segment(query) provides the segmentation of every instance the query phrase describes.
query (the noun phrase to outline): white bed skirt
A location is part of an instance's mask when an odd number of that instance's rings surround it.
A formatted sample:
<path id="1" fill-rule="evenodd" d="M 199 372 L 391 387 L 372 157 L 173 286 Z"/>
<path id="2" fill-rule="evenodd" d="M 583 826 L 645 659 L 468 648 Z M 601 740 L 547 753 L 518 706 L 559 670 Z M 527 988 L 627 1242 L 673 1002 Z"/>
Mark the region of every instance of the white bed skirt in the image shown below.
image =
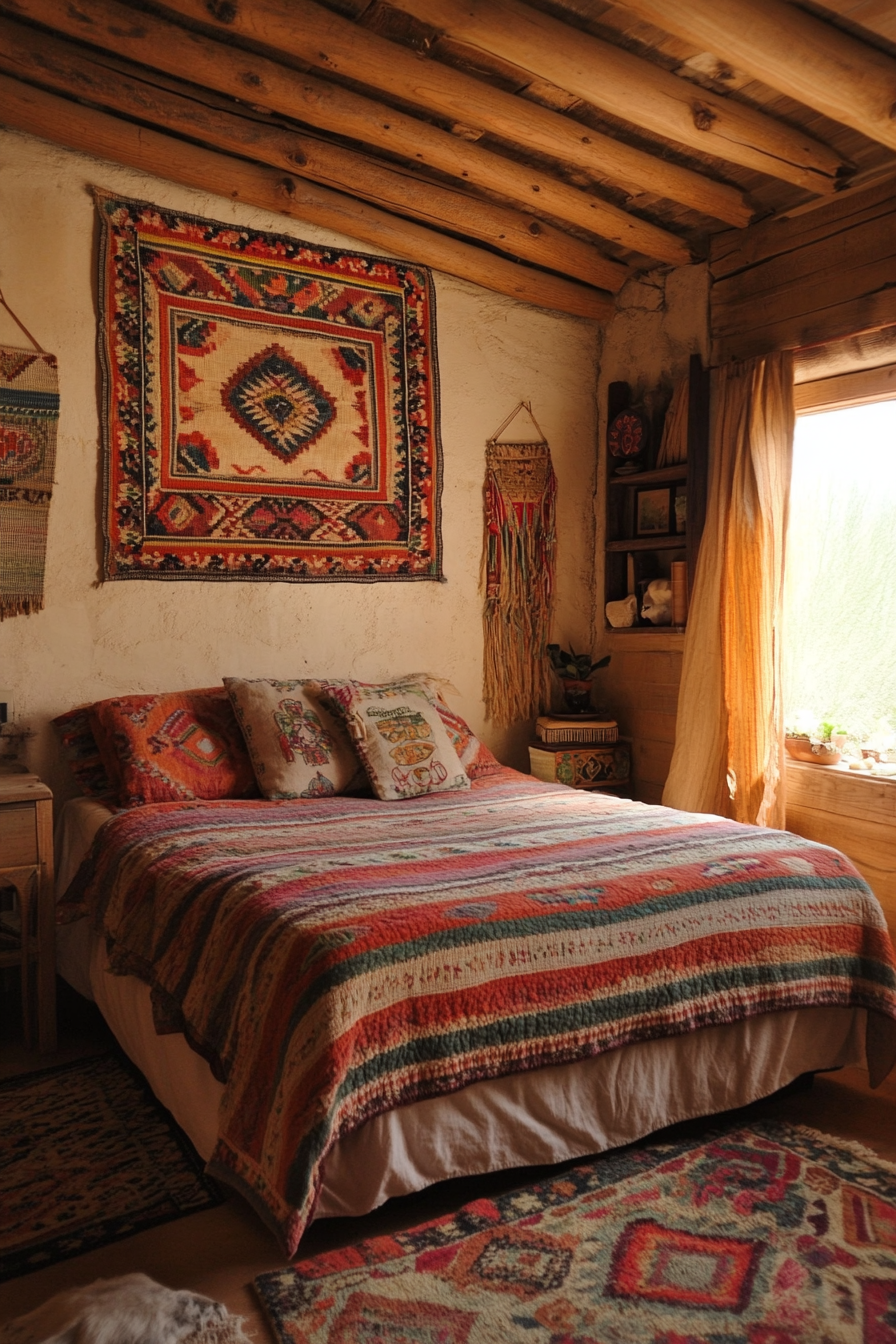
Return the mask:
<path id="1" fill-rule="evenodd" d="M 326 1160 L 315 1217 L 364 1214 L 387 1200 L 445 1179 L 518 1167 L 551 1164 L 622 1146 L 674 1122 L 720 1112 L 769 1095 L 803 1073 L 865 1062 L 866 1013 L 863 1009 L 815 1008 L 768 1014 L 675 1037 L 631 1045 L 591 1059 L 473 1084 L 454 1094 L 418 1102 L 381 1115 L 338 1142 Z M 134 978 L 110 974 L 102 940 L 90 935 L 85 921 L 60 928 L 59 970 L 76 989 L 94 998 L 120 1044 L 206 1160 L 216 1143 L 218 1106 L 223 1087 L 181 1034 L 157 1035 L 153 1025 L 149 987 Z M 57 842 L 59 889 L 63 892 L 98 826 L 110 816 L 108 810 L 86 798 L 64 807 Z"/>

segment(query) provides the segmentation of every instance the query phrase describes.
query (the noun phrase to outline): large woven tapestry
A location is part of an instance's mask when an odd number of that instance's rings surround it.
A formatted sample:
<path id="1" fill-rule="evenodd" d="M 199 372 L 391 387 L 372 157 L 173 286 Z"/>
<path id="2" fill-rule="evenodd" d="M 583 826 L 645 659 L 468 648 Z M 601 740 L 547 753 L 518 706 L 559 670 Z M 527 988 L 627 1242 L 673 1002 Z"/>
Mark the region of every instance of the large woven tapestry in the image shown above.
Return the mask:
<path id="1" fill-rule="evenodd" d="M 432 580 L 441 578 L 439 523 L 440 460 L 433 290 L 429 272 L 421 267 L 304 243 L 291 238 L 206 220 L 96 193 L 102 225 L 100 279 L 102 311 L 101 349 L 105 375 L 105 573 L 107 578 L 346 580 Z"/>

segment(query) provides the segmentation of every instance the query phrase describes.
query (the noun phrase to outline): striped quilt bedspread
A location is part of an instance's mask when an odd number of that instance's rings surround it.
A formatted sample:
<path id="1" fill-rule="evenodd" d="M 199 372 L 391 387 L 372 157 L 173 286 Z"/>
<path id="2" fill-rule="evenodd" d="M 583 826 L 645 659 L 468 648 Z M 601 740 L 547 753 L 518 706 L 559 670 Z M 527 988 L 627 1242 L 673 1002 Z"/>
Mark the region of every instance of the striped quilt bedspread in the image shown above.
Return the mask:
<path id="1" fill-rule="evenodd" d="M 225 1085 L 212 1170 L 239 1188 L 278 1230 L 290 1255 L 313 1212 L 323 1161 L 335 1141 L 378 1113 L 486 1078 L 587 1057 L 632 1042 L 808 1004 L 867 1007 L 871 1072 L 882 1077 L 896 1056 L 896 962 L 879 905 L 848 860 L 836 852 L 795 836 L 546 785 L 507 769 L 463 792 L 389 803 L 364 799 L 161 804 L 118 814 L 104 827 L 65 901 L 63 919 L 87 915 L 106 935 L 113 970 L 138 976 L 150 985 L 158 1030 L 182 1030 Z"/>

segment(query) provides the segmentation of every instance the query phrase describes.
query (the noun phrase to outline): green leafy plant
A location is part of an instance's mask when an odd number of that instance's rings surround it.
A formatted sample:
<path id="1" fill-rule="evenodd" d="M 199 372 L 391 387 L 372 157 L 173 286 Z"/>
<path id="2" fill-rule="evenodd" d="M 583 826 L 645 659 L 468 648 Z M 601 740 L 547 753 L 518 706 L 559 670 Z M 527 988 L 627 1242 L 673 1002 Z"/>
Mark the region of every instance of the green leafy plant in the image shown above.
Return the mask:
<path id="1" fill-rule="evenodd" d="M 803 738 L 816 742 L 831 742 L 834 736 L 843 735 L 848 735 L 848 730 L 838 724 L 836 720 L 823 718 L 819 721 L 815 721 L 812 715 L 803 710 L 795 715 L 793 719 L 785 722 L 785 736 L 799 738 Z"/>
<path id="2" fill-rule="evenodd" d="M 558 644 L 547 644 L 547 653 L 553 669 L 562 680 L 588 681 L 595 671 L 607 666 L 611 660 L 611 655 L 607 655 L 597 661 L 592 662 L 590 653 L 576 653 L 574 649 L 565 650 Z"/>

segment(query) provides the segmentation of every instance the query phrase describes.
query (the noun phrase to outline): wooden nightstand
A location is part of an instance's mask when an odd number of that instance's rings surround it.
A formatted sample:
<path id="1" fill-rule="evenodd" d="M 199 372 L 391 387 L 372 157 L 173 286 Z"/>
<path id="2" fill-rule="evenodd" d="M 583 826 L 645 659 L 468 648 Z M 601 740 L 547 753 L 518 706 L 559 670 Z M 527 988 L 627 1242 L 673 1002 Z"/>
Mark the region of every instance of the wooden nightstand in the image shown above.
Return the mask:
<path id="1" fill-rule="evenodd" d="M 16 940 L 8 934 L 0 944 L 0 966 L 20 965 L 21 969 L 23 1016 L 26 1046 L 31 1047 L 33 1036 L 32 1022 L 36 1015 L 38 1046 L 41 1052 L 50 1052 L 56 1049 L 55 960 L 55 905 L 52 826 L 52 793 L 36 776 L 28 774 L 0 774 L 0 889 L 11 888 L 16 892 L 16 906 L 21 918 L 21 931 L 17 946 L 8 946 Z M 36 991 L 36 1014 L 33 1006 Z"/>

